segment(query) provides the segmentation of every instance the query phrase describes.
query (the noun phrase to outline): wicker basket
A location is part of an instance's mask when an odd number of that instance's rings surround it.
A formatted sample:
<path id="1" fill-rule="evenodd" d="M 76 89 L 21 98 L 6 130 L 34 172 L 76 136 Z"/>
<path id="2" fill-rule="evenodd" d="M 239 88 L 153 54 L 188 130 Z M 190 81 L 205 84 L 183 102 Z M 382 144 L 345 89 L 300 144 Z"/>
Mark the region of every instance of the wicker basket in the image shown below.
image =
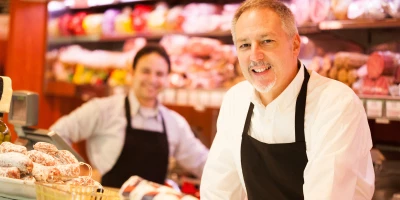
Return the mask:
<path id="1" fill-rule="evenodd" d="M 49 183 L 36 183 L 36 199 L 41 200 L 72 200 L 70 199 L 77 200 L 119 200 L 121 199 L 118 193 L 118 189 L 106 188 L 102 188 L 98 186 L 77 186 L 61 184 Z"/>

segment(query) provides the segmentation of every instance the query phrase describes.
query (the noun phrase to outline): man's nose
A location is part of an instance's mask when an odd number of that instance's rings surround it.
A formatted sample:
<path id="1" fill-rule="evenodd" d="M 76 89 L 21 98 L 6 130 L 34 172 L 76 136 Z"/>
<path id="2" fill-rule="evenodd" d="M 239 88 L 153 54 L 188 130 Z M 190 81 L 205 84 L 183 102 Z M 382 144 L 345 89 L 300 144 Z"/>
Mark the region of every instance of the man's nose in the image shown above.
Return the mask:
<path id="1" fill-rule="evenodd" d="M 261 60 L 264 59 L 264 55 L 262 51 L 261 50 L 260 46 L 258 44 L 254 44 L 253 46 L 252 44 L 251 51 L 250 60 L 255 61 Z"/>

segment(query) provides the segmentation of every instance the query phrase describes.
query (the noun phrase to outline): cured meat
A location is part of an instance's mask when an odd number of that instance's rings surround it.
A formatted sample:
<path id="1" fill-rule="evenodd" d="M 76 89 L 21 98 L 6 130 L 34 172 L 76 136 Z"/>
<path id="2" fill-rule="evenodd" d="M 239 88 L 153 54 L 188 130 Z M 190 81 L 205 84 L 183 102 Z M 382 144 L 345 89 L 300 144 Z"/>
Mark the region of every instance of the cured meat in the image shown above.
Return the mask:
<path id="1" fill-rule="evenodd" d="M 365 94 L 385 95 L 387 95 L 389 94 L 389 82 L 390 82 L 387 77 L 382 76 L 376 79 L 365 78 L 363 81 L 362 89 L 362 93 Z"/>
<path id="2" fill-rule="evenodd" d="M 363 65 L 367 63 L 369 56 L 361 53 L 351 52 L 339 52 L 335 54 L 334 59 L 334 66 L 340 69 L 340 68 L 351 69 L 357 69 L 361 67 Z"/>
<path id="3" fill-rule="evenodd" d="M 38 163 L 34 163 L 33 166 L 32 174 L 36 181 L 45 182 L 55 182 L 60 180 L 61 178 L 61 174 L 59 169 L 55 166 L 44 166 Z"/>
<path id="4" fill-rule="evenodd" d="M 27 153 L 27 148 L 25 146 L 19 145 L 14 144 L 10 142 L 2 142 L 0 145 L 0 153 L 13 152 L 21 153 L 22 154 L 26 155 Z"/>
<path id="5" fill-rule="evenodd" d="M 367 62 L 368 78 L 373 78 L 371 79 L 377 78 L 382 75 L 394 76 L 392 75 L 394 75 L 397 63 L 397 54 L 387 51 L 381 51 L 379 52 L 375 52 L 371 54 Z"/>
<path id="6" fill-rule="evenodd" d="M 56 146 L 52 144 L 44 142 L 37 142 L 33 147 L 35 150 L 40 151 L 47 154 L 55 156 L 57 154 L 58 150 Z"/>
<path id="7" fill-rule="evenodd" d="M 310 16 L 311 20 L 315 23 L 319 23 L 327 19 L 330 11 L 330 1 L 324 0 L 311 0 L 311 9 Z"/>
<path id="8" fill-rule="evenodd" d="M 32 161 L 40 164 L 46 166 L 54 166 L 56 163 L 56 159 L 49 155 L 43 152 L 35 150 L 32 150 L 27 153 L 27 154 Z"/>
<path id="9" fill-rule="evenodd" d="M 58 165 L 54 166 L 60 173 L 61 179 L 65 181 L 68 180 L 70 180 L 79 176 L 80 172 L 80 169 L 79 164 L 67 164 L 63 165 Z"/>
<path id="10" fill-rule="evenodd" d="M 0 177 L 4 177 L 18 179 L 20 178 L 20 172 L 18 168 L 16 167 L 0 167 Z"/>
<path id="11" fill-rule="evenodd" d="M 77 164 L 78 162 L 78 161 L 75 157 L 70 151 L 64 150 L 58 150 L 55 156 L 55 159 L 61 164 Z"/>
<path id="12" fill-rule="evenodd" d="M 0 154 L 0 167 L 17 167 L 20 171 L 20 172 L 24 174 L 33 172 L 32 171 L 33 166 L 33 162 L 29 159 L 29 157 L 23 154 L 14 152 L 6 152 L 8 153 L 4 153 Z"/>
<path id="13" fill-rule="evenodd" d="M 332 9 L 333 13 L 336 19 L 339 20 L 343 20 L 347 19 L 347 14 L 349 5 L 351 4 L 352 0 L 333 0 L 331 1 Z"/>
<path id="14" fill-rule="evenodd" d="M 348 79 L 348 73 L 346 69 L 340 69 L 337 74 L 337 80 L 343 83 L 347 83 Z"/>

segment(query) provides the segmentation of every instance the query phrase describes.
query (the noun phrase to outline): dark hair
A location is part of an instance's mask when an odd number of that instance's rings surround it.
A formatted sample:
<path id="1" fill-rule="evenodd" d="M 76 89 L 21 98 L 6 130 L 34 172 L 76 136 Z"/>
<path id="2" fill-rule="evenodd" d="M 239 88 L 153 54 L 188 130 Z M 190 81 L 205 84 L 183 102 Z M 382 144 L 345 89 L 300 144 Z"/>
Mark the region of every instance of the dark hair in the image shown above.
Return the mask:
<path id="1" fill-rule="evenodd" d="M 144 56 L 152 53 L 156 53 L 160 55 L 160 56 L 164 58 L 168 65 L 168 73 L 170 73 L 171 69 L 171 64 L 169 56 L 166 51 L 161 45 L 155 43 L 152 43 L 145 45 L 143 48 L 138 51 L 133 60 L 133 69 L 136 69 L 137 62 L 138 62 L 140 58 Z"/>

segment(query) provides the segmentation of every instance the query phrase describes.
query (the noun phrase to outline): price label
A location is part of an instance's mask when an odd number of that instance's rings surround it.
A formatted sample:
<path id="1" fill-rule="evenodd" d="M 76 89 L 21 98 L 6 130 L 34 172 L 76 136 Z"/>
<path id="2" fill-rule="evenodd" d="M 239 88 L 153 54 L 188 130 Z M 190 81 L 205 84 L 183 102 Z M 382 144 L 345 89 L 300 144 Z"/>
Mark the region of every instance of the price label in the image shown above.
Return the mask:
<path id="1" fill-rule="evenodd" d="M 207 91 L 200 91 L 199 94 L 199 104 L 203 106 L 209 106 L 210 100 L 210 93 Z"/>
<path id="2" fill-rule="evenodd" d="M 391 118 L 400 118 L 400 101 L 386 101 L 386 117 Z"/>
<path id="3" fill-rule="evenodd" d="M 179 89 L 178 91 L 177 89 L 176 99 L 176 103 L 179 105 L 187 105 L 188 101 L 188 93 L 186 89 Z"/>
<path id="4" fill-rule="evenodd" d="M 370 117 L 382 117 L 382 113 L 383 103 L 381 100 L 367 100 L 366 102 L 367 112 L 367 116 Z"/>
<path id="5" fill-rule="evenodd" d="M 222 102 L 223 94 L 222 96 L 220 91 L 212 91 L 210 95 L 210 105 L 216 107 L 220 107 Z"/>
<path id="6" fill-rule="evenodd" d="M 163 102 L 166 104 L 175 104 L 175 99 L 176 93 L 174 89 L 165 89 L 164 91 L 163 98 Z"/>

